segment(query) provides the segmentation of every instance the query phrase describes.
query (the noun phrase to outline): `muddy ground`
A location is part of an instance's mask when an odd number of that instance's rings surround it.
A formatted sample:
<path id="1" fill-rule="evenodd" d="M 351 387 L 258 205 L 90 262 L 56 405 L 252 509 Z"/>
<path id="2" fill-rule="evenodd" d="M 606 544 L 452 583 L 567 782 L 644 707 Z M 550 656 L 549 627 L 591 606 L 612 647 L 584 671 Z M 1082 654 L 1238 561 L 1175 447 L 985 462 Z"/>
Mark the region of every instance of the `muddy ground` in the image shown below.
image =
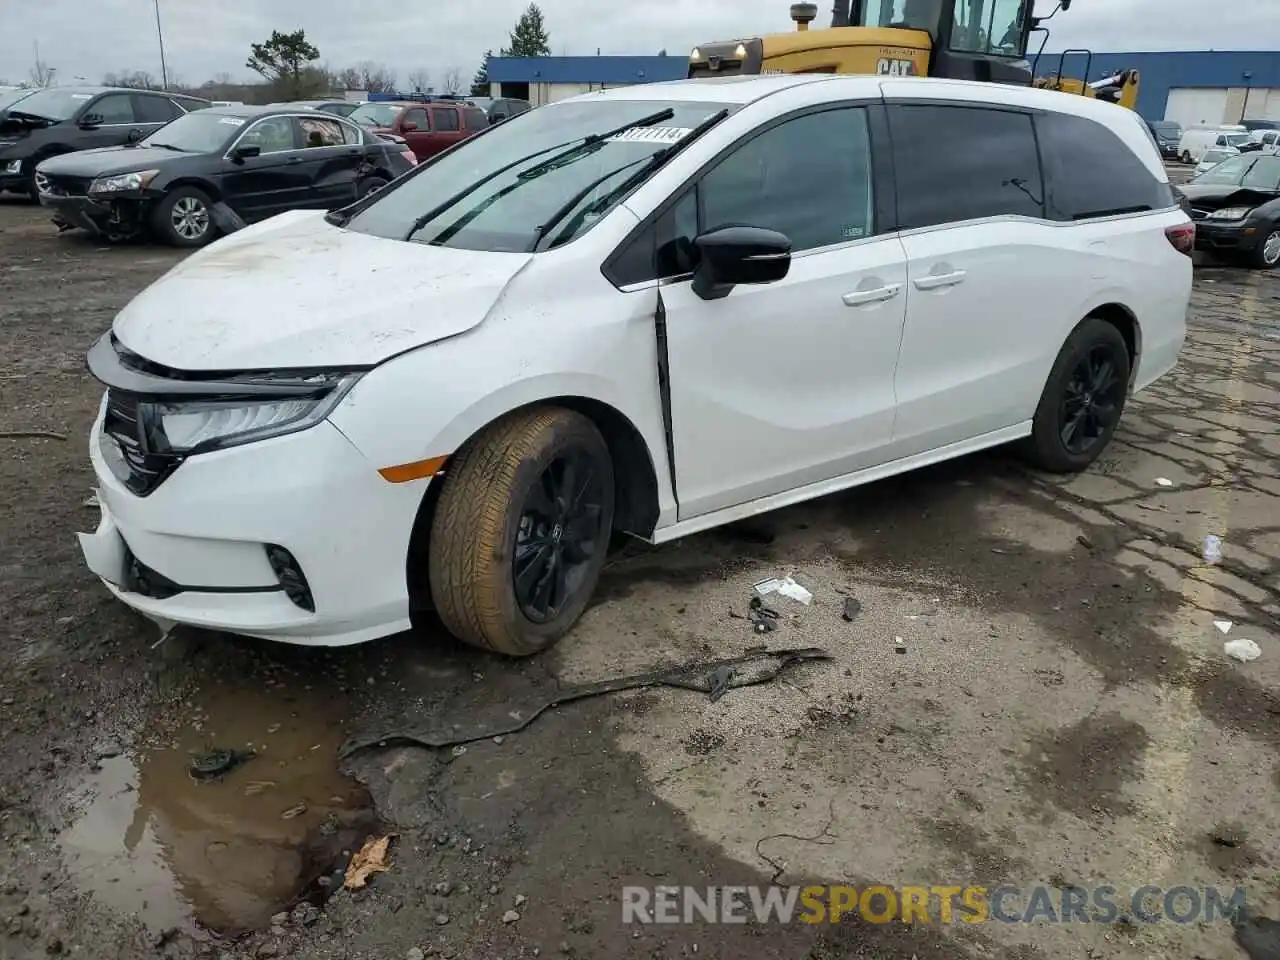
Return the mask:
<path id="1" fill-rule="evenodd" d="M 1280 916 L 1280 573 L 1280 278 L 1222 266 L 1199 267 L 1185 357 L 1175 373 L 1132 405 L 1114 445 L 1090 473 L 1067 480 L 1032 474 L 999 451 L 772 514 L 756 526 L 698 536 L 657 549 L 629 546 L 610 563 L 597 605 L 554 653 L 519 664 L 479 655 L 430 630 L 344 651 L 307 650 L 180 630 L 157 647 L 158 631 L 112 600 L 84 568 L 73 533 L 96 525 L 85 439 L 100 393 L 83 369 L 84 351 L 122 305 L 180 256 L 158 247 L 102 248 L 82 236 L 57 237 L 38 209 L 0 200 L 0 430 L 56 433 L 0 439 L 0 603 L 6 614 L 0 635 L 0 956 L 416 958 L 647 957 L 1085 958 L 1242 956 L 1226 923 L 868 925 L 623 925 L 622 885 L 832 883 L 1243 887 L 1258 912 Z M 775 645 L 825 647 L 834 657 L 720 698 L 669 688 L 610 695 L 553 709 L 523 731 L 454 751 L 398 746 L 359 753 L 339 770 L 338 745 L 373 730 L 462 726 L 523 709 L 558 685 L 741 652 L 759 642 L 741 616 L 754 580 L 786 573 L 813 590 L 812 607 L 779 600 L 785 619 Z M 345 851 L 392 832 L 390 868 L 357 893 L 337 889 Z M 257 754 L 216 782 L 190 777 L 191 757 L 217 745 Z M 1223 656 L 1224 639 L 1254 639 L 1263 656 L 1245 665 Z M 1200 544 L 1210 533 L 1224 538 L 1222 563 L 1204 564 Z M 839 616 L 848 596 L 862 604 L 852 623 Z"/>

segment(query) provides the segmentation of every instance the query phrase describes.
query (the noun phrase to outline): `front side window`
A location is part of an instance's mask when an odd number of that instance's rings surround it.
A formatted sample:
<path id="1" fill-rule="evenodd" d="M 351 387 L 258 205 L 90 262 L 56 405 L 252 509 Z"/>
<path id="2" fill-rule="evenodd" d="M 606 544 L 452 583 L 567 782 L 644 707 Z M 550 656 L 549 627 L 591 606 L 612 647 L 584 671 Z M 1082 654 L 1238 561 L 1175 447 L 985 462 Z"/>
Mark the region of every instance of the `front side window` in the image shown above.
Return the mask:
<path id="1" fill-rule="evenodd" d="M 1044 216 L 1044 192 L 1031 116 L 1019 112 L 942 104 L 934 105 L 893 105 L 889 110 L 896 178 L 899 228 L 910 229 L 1003 215 L 1017 215 L 1039 218 Z"/>
<path id="2" fill-rule="evenodd" d="M 460 129 L 459 124 L 459 119 L 457 111 L 452 108 L 433 108 L 432 112 L 436 129 L 442 131 L 456 131 Z"/>
<path id="3" fill-rule="evenodd" d="M 258 146 L 262 155 L 288 151 L 295 149 L 295 131 L 293 118 L 286 116 L 265 118 L 255 123 L 245 134 L 239 146 Z"/>
<path id="4" fill-rule="evenodd" d="M 406 111 L 403 121 L 402 128 L 406 125 L 412 124 L 415 131 L 429 131 L 431 127 L 428 117 L 427 111 L 423 108 L 414 108 Z"/>
<path id="5" fill-rule="evenodd" d="M 89 115 L 94 117 L 101 123 L 105 125 L 118 124 L 129 124 L 137 122 L 132 97 L 128 94 L 108 94 L 98 99 L 89 110 Z"/>
<path id="6" fill-rule="evenodd" d="M 1167 208 L 1175 204 L 1171 188 L 1155 176 L 1141 160 L 1108 128 L 1091 120 L 1069 114 L 1047 113 L 1035 119 L 1036 130 L 1049 182 L 1047 201 L 1048 216 L 1052 219 L 1065 221 Z M 1104 169 L 1107 176 L 1098 176 Z"/>
<path id="7" fill-rule="evenodd" d="M 519 252 L 563 244 L 583 235 L 643 180 L 635 180 L 653 155 L 720 110 L 736 108 L 717 103 L 597 99 L 554 103 L 530 112 L 518 123 L 490 127 L 376 194 L 370 205 L 360 207 L 344 228 L 372 235 L 464 249 Z M 657 115 L 668 108 L 673 115 L 587 145 L 582 141 L 590 135 L 607 133 Z"/>
<path id="8" fill-rule="evenodd" d="M 954 0 L 951 48 L 960 51 L 1005 56 L 1021 56 L 1024 51 L 1022 40 L 1024 20 L 1027 5 L 1026 0 Z"/>
<path id="9" fill-rule="evenodd" d="M 927 31 L 936 35 L 939 28 L 940 16 L 944 0 L 867 0 L 862 6 L 861 15 L 858 25 L 876 27 L 905 27 Z"/>
<path id="10" fill-rule="evenodd" d="M 814 113 L 788 120 L 747 141 L 713 169 L 698 183 L 704 231 L 727 225 L 744 224 L 776 230 L 789 238 L 795 252 L 860 239 L 873 234 L 870 149 L 866 111 L 862 108 L 847 108 Z"/>

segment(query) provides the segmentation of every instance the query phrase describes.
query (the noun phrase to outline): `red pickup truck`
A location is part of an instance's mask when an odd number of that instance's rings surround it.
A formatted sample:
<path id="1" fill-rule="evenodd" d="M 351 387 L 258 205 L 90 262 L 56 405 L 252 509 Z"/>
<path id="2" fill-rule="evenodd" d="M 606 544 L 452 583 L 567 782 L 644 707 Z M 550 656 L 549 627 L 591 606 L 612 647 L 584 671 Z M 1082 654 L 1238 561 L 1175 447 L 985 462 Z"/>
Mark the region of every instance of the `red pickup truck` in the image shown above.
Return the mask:
<path id="1" fill-rule="evenodd" d="M 348 119 L 380 134 L 391 134 L 403 138 L 420 162 L 477 133 L 489 126 L 488 118 L 482 110 L 465 101 L 378 101 L 363 104 L 350 114 Z"/>

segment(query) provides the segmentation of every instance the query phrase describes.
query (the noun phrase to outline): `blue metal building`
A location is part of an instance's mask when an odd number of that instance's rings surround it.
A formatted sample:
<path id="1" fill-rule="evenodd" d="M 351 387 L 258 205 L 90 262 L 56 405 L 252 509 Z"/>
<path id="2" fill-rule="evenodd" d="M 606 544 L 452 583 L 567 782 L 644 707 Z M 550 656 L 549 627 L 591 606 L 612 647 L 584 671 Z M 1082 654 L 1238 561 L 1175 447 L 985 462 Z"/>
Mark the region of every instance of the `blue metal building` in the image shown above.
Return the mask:
<path id="1" fill-rule="evenodd" d="M 1088 80 L 1096 80 L 1127 68 L 1140 71 L 1139 111 L 1147 120 L 1172 119 L 1189 126 L 1198 123 L 1236 123 L 1243 117 L 1280 119 L 1280 51 L 1192 51 L 1176 52 L 1097 53 L 1088 58 L 1076 53 L 1066 57 L 1062 67 L 1067 76 L 1080 77 L 1088 67 Z M 664 56 L 577 56 L 530 58 L 493 57 L 488 66 L 493 95 L 517 96 L 539 104 L 600 88 L 683 78 L 688 64 L 683 54 Z M 1036 65 L 1039 76 L 1058 71 L 1060 55 L 1045 53 Z"/>

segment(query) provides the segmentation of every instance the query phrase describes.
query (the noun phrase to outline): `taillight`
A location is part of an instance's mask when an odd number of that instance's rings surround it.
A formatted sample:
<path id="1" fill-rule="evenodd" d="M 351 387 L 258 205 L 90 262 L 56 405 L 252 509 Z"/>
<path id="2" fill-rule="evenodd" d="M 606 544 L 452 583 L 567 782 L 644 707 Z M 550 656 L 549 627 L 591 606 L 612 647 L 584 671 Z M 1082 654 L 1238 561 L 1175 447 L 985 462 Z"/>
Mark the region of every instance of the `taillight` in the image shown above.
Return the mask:
<path id="1" fill-rule="evenodd" d="M 412 166 L 417 164 L 417 158 L 415 153 L 410 149 L 405 149 L 401 151 L 401 153 L 405 160 L 409 162 Z"/>
<path id="2" fill-rule="evenodd" d="M 1194 223 L 1166 227 L 1166 235 L 1173 248 L 1186 255 L 1191 256 L 1194 249 L 1196 230 Z"/>

